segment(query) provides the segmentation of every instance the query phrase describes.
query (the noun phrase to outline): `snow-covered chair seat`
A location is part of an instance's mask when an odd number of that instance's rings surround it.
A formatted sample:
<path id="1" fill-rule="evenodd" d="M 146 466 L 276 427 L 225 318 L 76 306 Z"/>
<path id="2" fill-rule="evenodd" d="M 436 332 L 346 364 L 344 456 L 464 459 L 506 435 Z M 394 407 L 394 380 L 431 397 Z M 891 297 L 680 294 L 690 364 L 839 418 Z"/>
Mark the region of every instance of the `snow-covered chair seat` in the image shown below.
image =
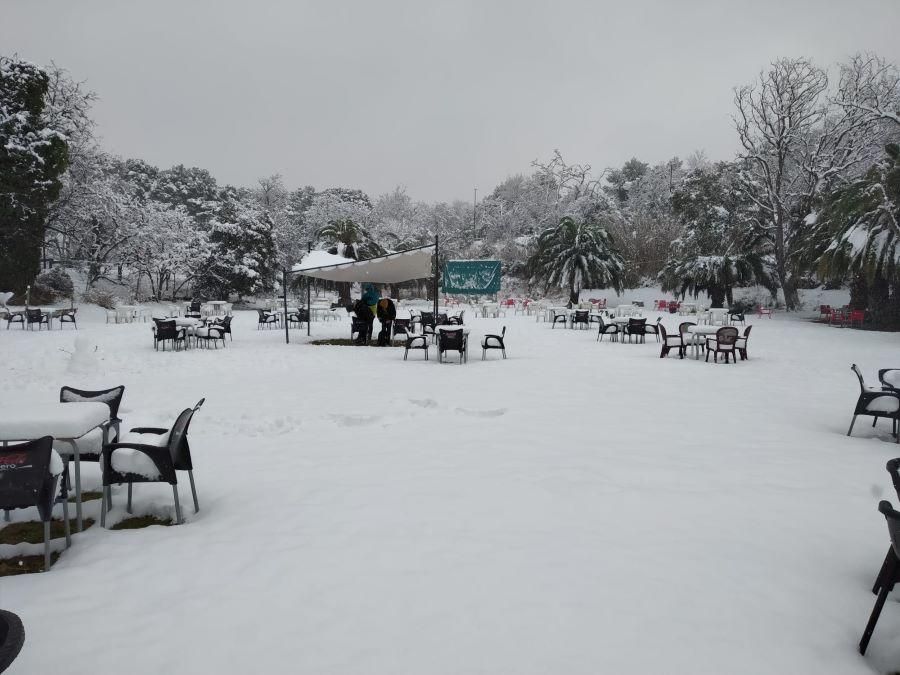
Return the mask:
<path id="1" fill-rule="evenodd" d="M 900 439 L 898 432 L 898 421 L 900 421 L 900 392 L 893 390 L 884 390 L 866 385 L 862 374 L 857 365 L 852 363 L 851 368 L 856 375 L 860 385 L 860 393 L 854 411 L 852 420 L 847 435 L 851 435 L 856 419 L 859 415 L 874 417 L 873 426 L 877 423 L 878 419 L 883 417 L 892 420 L 892 433 Z"/>
<path id="2" fill-rule="evenodd" d="M 201 342 L 208 347 L 211 341 L 215 348 L 218 348 L 218 341 L 221 341 L 225 348 L 225 329 L 222 325 L 210 324 L 212 325 L 203 326 L 195 328 L 193 334 L 198 346 Z"/>
<path id="3" fill-rule="evenodd" d="M 883 389 L 888 389 L 886 390 L 895 389 L 900 390 L 900 369 L 883 369 L 878 372 L 879 379 L 882 384 Z"/>
<path id="4" fill-rule="evenodd" d="M 119 442 L 106 445 L 103 450 L 103 499 L 101 509 L 101 526 L 105 527 L 106 514 L 111 505 L 111 484 L 128 484 L 128 509 L 130 512 L 133 483 L 152 482 L 164 482 L 172 484 L 177 524 L 183 522 L 178 494 L 177 471 L 187 471 L 190 481 L 195 512 L 200 510 L 193 475 L 193 466 L 187 434 L 193 414 L 205 403 L 202 398 L 194 407 L 182 411 L 171 428 L 141 427 L 132 429 L 129 433 L 123 434 Z"/>

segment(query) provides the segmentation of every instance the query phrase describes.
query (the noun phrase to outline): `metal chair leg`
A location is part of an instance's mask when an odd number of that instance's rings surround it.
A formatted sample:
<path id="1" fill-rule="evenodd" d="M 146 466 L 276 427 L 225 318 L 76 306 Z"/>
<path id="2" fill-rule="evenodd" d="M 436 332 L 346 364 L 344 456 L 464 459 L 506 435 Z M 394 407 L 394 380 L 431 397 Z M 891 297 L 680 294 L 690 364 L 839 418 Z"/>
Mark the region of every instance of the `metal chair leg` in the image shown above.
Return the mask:
<path id="1" fill-rule="evenodd" d="M 888 585 L 885 585 L 879 594 L 874 607 L 859 644 L 859 650 L 860 654 L 865 655 L 866 650 L 879 618 L 889 591 Z"/>
<path id="2" fill-rule="evenodd" d="M 199 513 L 199 504 L 193 474 L 191 469 L 188 472 L 190 484 L 192 492 L 195 513 Z"/>
<path id="3" fill-rule="evenodd" d="M 178 492 L 177 483 L 173 487 L 173 491 L 175 507 L 176 517 L 176 524 L 182 524 L 183 521 Z"/>
<path id="4" fill-rule="evenodd" d="M 63 505 L 64 531 L 65 534 L 66 546 L 67 549 L 71 547 L 71 531 L 69 513 L 68 504 L 68 500 L 64 498 Z"/>
<path id="5" fill-rule="evenodd" d="M 51 557 L 50 550 L 50 520 L 43 522 L 44 538 L 44 572 L 49 571 L 50 567 L 50 561 Z"/>
<path id="6" fill-rule="evenodd" d="M 104 486 L 101 490 L 101 527 L 104 528 L 106 527 L 106 516 L 109 506 L 107 500 L 108 488 Z"/>
<path id="7" fill-rule="evenodd" d="M 849 429 L 846 436 L 850 436 L 852 432 L 856 420 L 858 415 L 854 415 Z"/>
<path id="8" fill-rule="evenodd" d="M 130 515 L 132 512 L 132 483 L 129 482 L 127 485 L 127 503 L 126 510 Z"/>

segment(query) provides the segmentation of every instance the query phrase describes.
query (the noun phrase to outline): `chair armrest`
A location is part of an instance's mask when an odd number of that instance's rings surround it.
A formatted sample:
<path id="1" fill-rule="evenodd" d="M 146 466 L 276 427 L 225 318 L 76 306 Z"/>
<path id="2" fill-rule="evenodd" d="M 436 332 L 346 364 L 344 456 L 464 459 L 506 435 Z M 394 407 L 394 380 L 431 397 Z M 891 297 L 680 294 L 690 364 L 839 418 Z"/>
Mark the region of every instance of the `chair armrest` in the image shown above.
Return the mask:
<path id="1" fill-rule="evenodd" d="M 121 449 L 130 449 L 138 451 L 150 458 L 159 472 L 162 480 L 173 484 L 177 481 L 171 456 L 168 447 L 133 443 L 113 443 L 104 445 L 102 452 L 103 461 L 102 463 L 103 485 L 107 486 L 119 482 L 115 477 L 121 474 L 112 468 L 111 459 L 114 452 Z"/>
<path id="2" fill-rule="evenodd" d="M 169 429 L 164 428 L 144 427 L 131 428 L 130 431 L 132 433 L 148 433 L 160 435 L 168 433 Z"/>

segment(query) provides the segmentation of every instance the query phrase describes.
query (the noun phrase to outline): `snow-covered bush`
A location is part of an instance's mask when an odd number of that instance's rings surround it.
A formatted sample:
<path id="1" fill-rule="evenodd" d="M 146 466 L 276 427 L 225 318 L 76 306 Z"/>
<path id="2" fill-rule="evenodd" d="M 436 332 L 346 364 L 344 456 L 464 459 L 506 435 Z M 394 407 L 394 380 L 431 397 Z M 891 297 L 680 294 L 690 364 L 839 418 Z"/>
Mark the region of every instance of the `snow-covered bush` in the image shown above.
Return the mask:
<path id="1" fill-rule="evenodd" d="M 70 276 L 60 268 L 54 268 L 37 276 L 32 286 L 29 300 L 33 304 L 46 304 L 51 303 L 61 298 L 73 298 L 74 285 Z"/>
<path id="2" fill-rule="evenodd" d="M 116 298 L 112 293 L 94 288 L 89 290 L 82 295 L 82 301 L 86 303 L 95 304 L 105 309 L 114 309 L 116 305 Z"/>

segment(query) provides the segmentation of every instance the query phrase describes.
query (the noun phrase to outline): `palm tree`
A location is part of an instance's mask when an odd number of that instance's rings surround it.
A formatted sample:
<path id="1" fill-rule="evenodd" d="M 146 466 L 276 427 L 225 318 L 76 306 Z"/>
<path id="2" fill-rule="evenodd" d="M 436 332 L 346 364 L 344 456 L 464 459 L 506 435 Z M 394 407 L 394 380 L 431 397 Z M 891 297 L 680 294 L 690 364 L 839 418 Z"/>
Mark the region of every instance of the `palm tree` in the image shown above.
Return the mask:
<path id="1" fill-rule="evenodd" d="M 571 303 L 577 303 L 582 288 L 602 288 L 611 287 L 621 291 L 624 266 L 623 260 L 613 244 L 612 237 L 602 225 L 590 220 L 578 222 L 567 215 L 561 219 L 557 225 L 545 229 L 538 237 L 536 250 L 526 264 L 534 282 L 543 283 L 546 288 L 553 287 L 567 289 Z"/>
<path id="2" fill-rule="evenodd" d="M 328 252 L 356 260 L 364 260 L 385 254 L 385 249 L 375 242 L 367 230 L 348 218 L 341 218 L 330 222 L 319 230 L 317 234 L 319 239 L 329 243 Z M 341 304 L 349 305 L 351 284 L 347 282 L 336 282 Z"/>

